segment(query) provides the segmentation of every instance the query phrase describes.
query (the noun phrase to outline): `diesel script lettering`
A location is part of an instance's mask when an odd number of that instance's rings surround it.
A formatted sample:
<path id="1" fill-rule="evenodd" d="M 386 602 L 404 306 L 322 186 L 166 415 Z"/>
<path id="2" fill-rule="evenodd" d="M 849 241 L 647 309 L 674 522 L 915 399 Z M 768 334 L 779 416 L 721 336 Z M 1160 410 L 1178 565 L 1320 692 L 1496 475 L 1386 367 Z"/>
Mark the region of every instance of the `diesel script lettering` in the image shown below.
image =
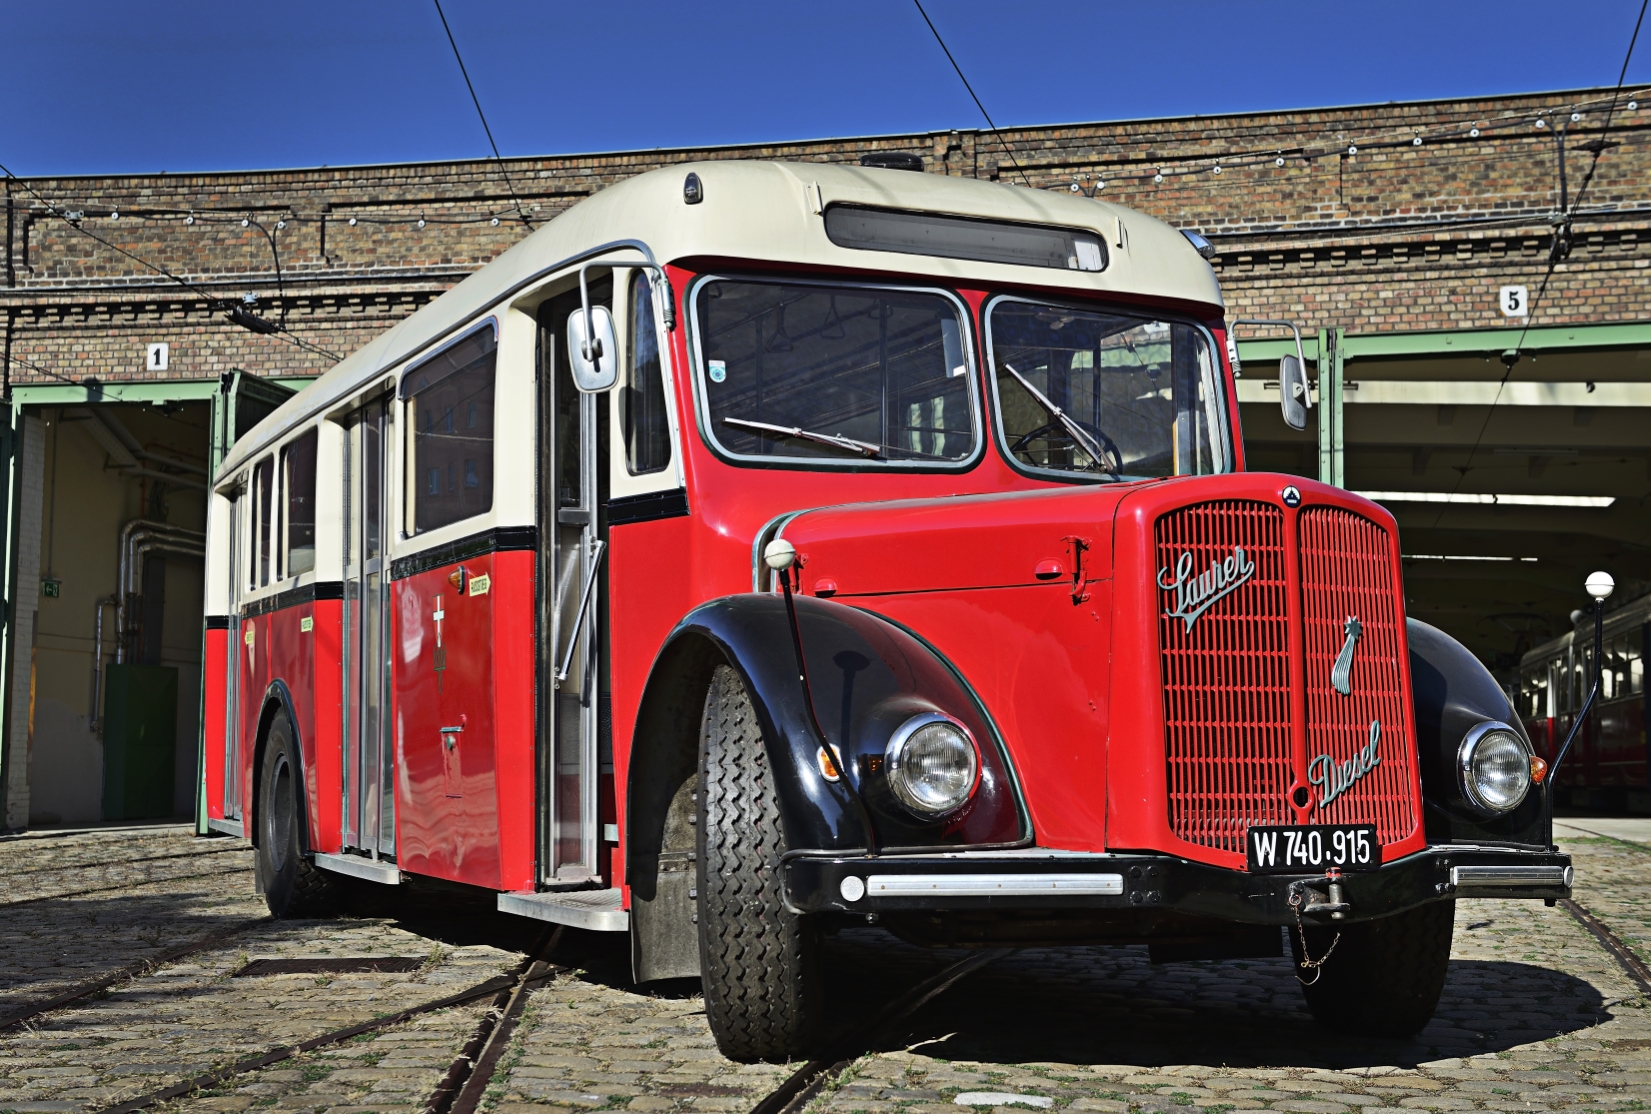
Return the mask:
<path id="1" fill-rule="evenodd" d="M 1379 745 L 1381 728 L 1379 720 L 1371 720 L 1368 744 L 1346 762 L 1337 763 L 1327 754 L 1318 755 L 1310 761 L 1308 768 L 1308 781 L 1320 790 L 1320 807 L 1328 805 L 1344 793 L 1379 764 Z"/>
<path id="2" fill-rule="evenodd" d="M 1215 561 L 1201 574 L 1193 576 L 1193 554 L 1184 551 L 1172 570 L 1168 566 L 1160 570 L 1156 577 L 1159 588 L 1174 594 L 1174 604 L 1166 610 L 1167 617 L 1183 619 L 1188 631 L 1205 611 L 1220 599 L 1238 588 L 1255 574 L 1256 567 L 1241 547 L 1235 546 L 1230 556 Z"/>

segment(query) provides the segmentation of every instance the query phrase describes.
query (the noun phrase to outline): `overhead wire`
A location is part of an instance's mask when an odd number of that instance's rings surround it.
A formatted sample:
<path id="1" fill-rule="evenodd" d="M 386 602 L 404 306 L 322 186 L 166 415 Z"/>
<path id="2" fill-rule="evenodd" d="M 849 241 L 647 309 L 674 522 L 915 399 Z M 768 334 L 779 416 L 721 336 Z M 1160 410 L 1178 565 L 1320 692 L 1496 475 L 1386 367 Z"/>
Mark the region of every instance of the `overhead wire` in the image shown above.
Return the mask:
<path id="1" fill-rule="evenodd" d="M 213 309 L 227 311 L 233 308 L 231 303 L 185 279 L 166 268 L 154 263 L 82 226 L 82 222 L 73 219 L 64 211 L 51 203 L 28 183 L 0 162 L 0 171 L 8 180 L 18 184 L 31 195 L 49 212 L 71 228 L 153 272 L 159 274 L 201 297 Z M 275 326 L 275 332 L 266 335 L 274 335 L 300 348 L 325 357 L 336 362 L 342 357 L 292 334 L 282 324 Z"/>
<path id="2" fill-rule="evenodd" d="M 453 34 L 441 6 L 440 0 L 434 0 L 435 6 L 487 137 L 500 171 L 501 176 L 510 192 L 518 215 L 524 225 L 532 230 L 533 226 L 524 210 L 508 174 L 470 78 Z"/>
<path id="3" fill-rule="evenodd" d="M 1020 176 L 1024 185 L 1031 188 L 1031 183 L 1015 156 L 1013 151 L 995 124 L 944 41 L 937 28 L 924 9 L 921 0 L 913 0 L 916 7 L 979 110 Z"/>
<path id="4" fill-rule="evenodd" d="M 1650 0 L 1643 1 L 1633 30 L 1601 133 L 1592 143 L 1593 160 L 1576 198 L 1554 226 L 1554 236 L 1547 265 L 1535 298 L 1530 300 L 1522 329 L 1514 347 L 1504 352 L 1502 358 L 1505 369 L 1464 465 L 1460 470 L 1453 493 L 1464 483 L 1487 431 L 1491 420 L 1520 357 L 1521 351 L 1535 316 L 1559 262 L 1568 255 L 1569 231 L 1587 188 L 1592 181 L 1601 156 L 1607 148 L 1606 137 L 1609 131 L 1616 102 L 1620 94 Z M 1442 506 L 1432 525 L 1436 529 L 1445 514 Z M 1562 161 L 1564 137 L 1563 133 L 1560 137 Z"/>

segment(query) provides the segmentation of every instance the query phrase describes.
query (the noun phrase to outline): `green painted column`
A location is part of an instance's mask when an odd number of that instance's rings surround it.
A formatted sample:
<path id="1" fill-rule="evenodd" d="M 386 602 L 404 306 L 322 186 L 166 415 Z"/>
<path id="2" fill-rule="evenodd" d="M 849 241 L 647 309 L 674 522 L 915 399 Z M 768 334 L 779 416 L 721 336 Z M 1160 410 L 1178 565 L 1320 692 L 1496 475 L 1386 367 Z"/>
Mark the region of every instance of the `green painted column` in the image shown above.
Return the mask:
<path id="1" fill-rule="evenodd" d="M 1320 330 L 1319 340 L 1317 416 L 1319 457 L 1318 478 L 1323 482 L 1339 487 L 1345 487 L 1345 442 L 1343 424 L 1343 381 L 1345 334 L 1341 328 Z"/>

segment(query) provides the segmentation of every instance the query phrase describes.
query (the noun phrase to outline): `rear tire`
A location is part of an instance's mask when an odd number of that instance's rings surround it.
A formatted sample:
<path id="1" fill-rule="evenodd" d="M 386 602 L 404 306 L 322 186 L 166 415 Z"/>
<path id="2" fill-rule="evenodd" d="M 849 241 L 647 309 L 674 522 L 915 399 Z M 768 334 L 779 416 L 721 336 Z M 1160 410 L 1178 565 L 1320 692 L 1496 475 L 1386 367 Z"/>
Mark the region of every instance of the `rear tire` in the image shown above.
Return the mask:
<path id="1" fill-rule="evenodd" d="M 745 685 L 732 667 L 718 666 L 713 675 L 702 718 L 699 774 L 697 901 L 703 984 L 710 1027 L 721 1052 L 732 1060 L 783 1062 L 800 1059 L 818 1026 L 822 998 L 818 930 L 810 918 L 789 913 L 784 907 L 779 857 L 786 849 L 775 785 L 761 728 Z"/>
<path id="2" fill-rule="evenodd" d="M 337 910 L 342 888 L 334 877 L 316 867 L 304 853 L 302 834 L 305 814 L 299 803 L 303 787 L 302 767 L 292 729 L 285 713 L 278 713 L 271 725 L 264 752 L 259 795 L 259 843 L 257 849 L 257 868 L 267 907 L 276 918 L 297 918 L 327 916 Z"/>
<path id="3" fill-rule="evenodd" d="M 1357 1036 L 1400 1038 L 1412 1037 L 1433 1018 L 1445 981 L 1453 933 L 1454 901 L 1439 901 L 1371 921 L 1359 922 L 1339 929 L 1312 927 L 1305 930 L 1307 946 L 1312 958 L 1322 958 L 1339 932 L 1342 938 L 1321 968 L 1318 980 L 1302 988 L 1310 1010 L 1319 1024 L 1332 1031 Z M 1312 972 L 1299 966 L 1302 959 L 1302 933 L 1293 927 L 1289 931 L 1298 978 L 1312 980 Z"/>

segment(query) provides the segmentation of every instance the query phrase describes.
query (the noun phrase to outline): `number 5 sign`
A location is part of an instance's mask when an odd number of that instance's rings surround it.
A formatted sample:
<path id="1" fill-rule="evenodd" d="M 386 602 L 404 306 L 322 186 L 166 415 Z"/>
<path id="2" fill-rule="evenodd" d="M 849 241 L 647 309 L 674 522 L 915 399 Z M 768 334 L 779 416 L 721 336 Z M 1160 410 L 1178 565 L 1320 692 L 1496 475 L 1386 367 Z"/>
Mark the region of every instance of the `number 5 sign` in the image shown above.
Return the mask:
<path id="1" fill-rule="evenodd" d="M 1528 288 L 1524 286 L 1502 286 L 1500 290 L 1499 306 L 1504 316 L 1512 318 L 1520 318 L 1528 316 Z"/>

